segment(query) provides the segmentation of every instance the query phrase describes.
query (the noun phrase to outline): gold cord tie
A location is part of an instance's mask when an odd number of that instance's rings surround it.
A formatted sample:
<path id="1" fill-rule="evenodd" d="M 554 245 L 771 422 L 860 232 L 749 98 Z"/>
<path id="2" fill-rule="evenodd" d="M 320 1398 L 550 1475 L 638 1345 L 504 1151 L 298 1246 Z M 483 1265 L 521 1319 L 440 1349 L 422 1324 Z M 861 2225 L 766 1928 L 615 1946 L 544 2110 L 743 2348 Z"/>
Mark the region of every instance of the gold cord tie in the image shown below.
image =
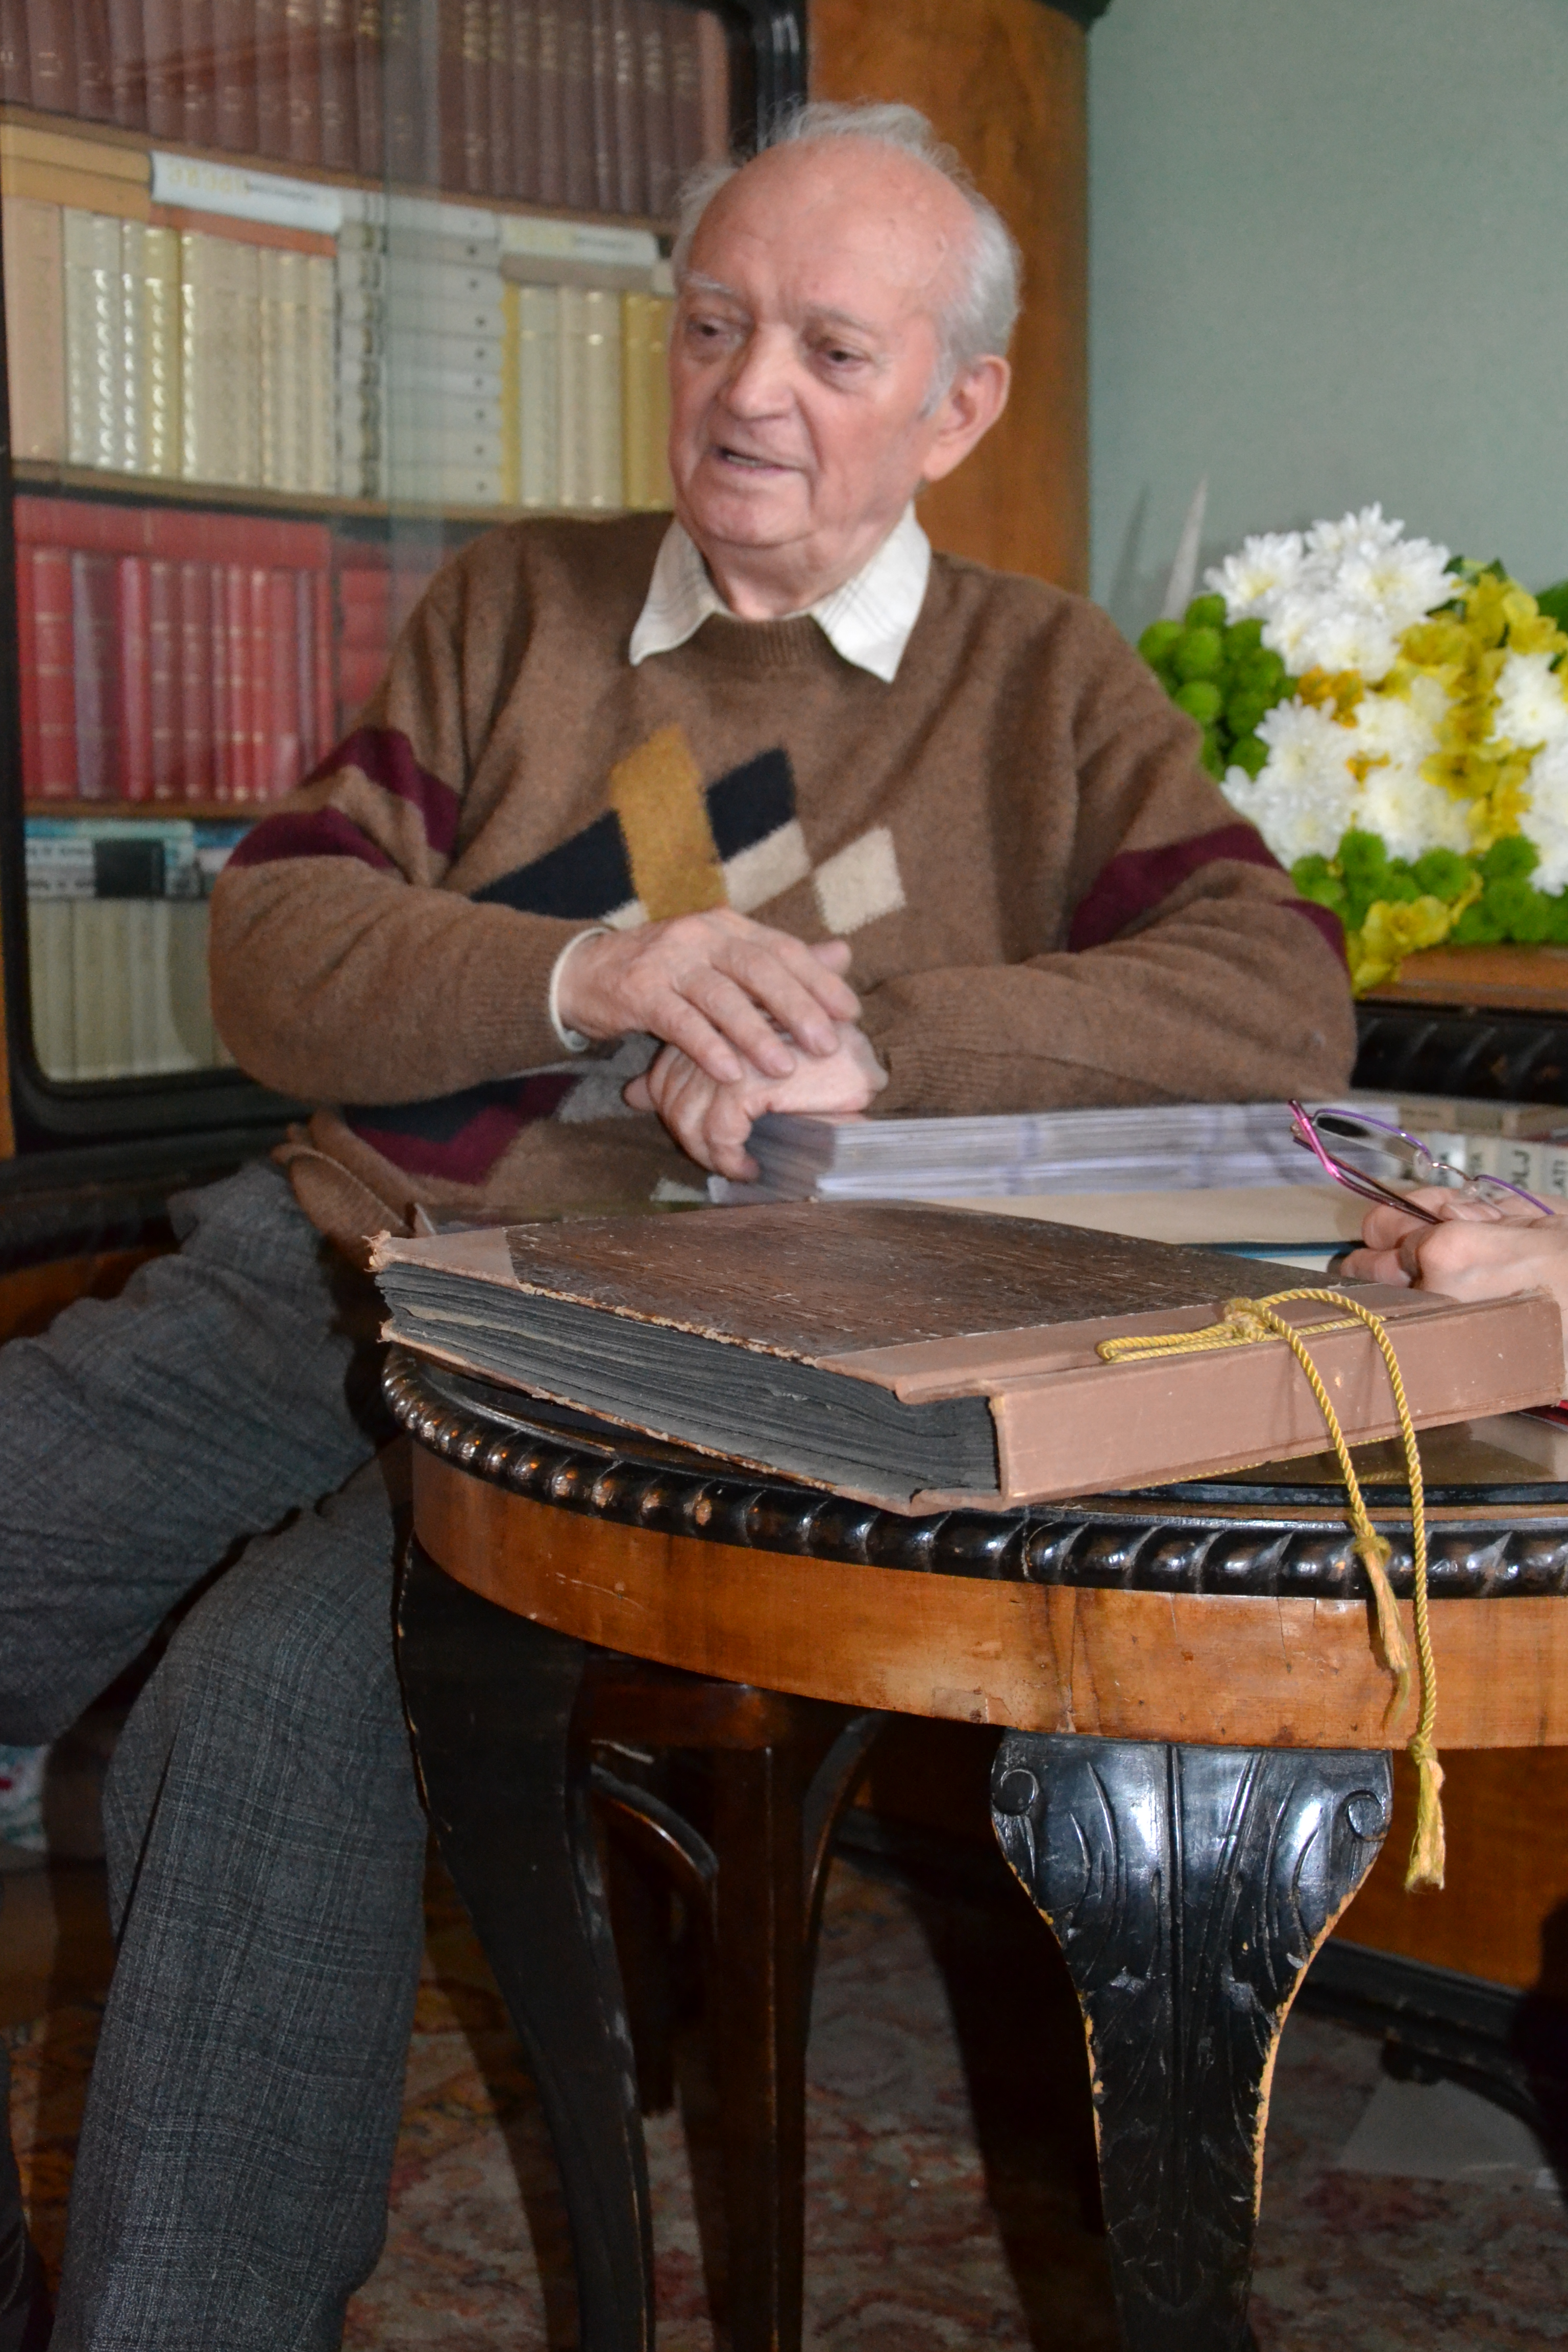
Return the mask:
<path id="1" fill-rule="evenodd" d="M 1342 1292 L 1302 1286 L 1257 1300 L 1242 1297 L 1225 1302 L 1223 1321 L 1192 1332 L 1126 1337 L 1100 1342 L 1098 1355 L 1110 1362 L 1195 1353 L 1279 1338 L 1290 1348 L 1310 1387 L 1332 1445 L 1346 1490 L 1353 1534 L 1352 1549 L 1365 1570 L 1375 1604 L 1378 1646 L 1395 1684 L 1384 1717 L 1385 1728 L 1397 1717 L 1408 1696 L 1412 1666 L 1388 1570 L 1391 1547 L 1371 1524 L 1347 1442 L 1331 1400 L 1300 1331 L 1275 1310 L 1291 1301 L 1312 1301 L 1343 1309 L 1341 1318 L 1307 1327 L 1316 1336 L 1363 1325 L 1371 1333 L 1383 1357 L 1389 1378 L 1405 1456 L 1411 1496 L 1414 1567 L 1414 1616 L 1420 1696 L 1417 1727 L 1407 1748 L 1417 1772 L 1418 1797 L 1415 1832 L 1405 1878 L 1406 1888 L 1444 1884 L 1445 1840 L 1440 1795 L 1443 1775 L 1435 1743 L 1436 1679 L 1429 1622 L 1424 1486 L 1416 1437 L 1394 1349 L 1383 1318 Z"/>

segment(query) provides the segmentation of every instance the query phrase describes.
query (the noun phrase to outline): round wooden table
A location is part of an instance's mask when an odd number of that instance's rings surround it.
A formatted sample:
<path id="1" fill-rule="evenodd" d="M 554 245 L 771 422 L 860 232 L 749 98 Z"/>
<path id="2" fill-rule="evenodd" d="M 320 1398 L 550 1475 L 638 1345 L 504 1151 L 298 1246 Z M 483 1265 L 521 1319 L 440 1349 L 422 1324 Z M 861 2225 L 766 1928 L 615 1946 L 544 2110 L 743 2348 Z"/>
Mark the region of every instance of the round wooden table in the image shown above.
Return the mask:
<path id="1" fill-rule="evenodd" d="M 860 1712 L 892 1711 L 1005 1726 L 992 1775 L 993 1822 L 1004 1855 L 1059 1943 L 1084 2011 L 1113 2284 L 1128 2352 L 1238 2352 L 1251 2341 L 1246 2315 L 1270 2073 L 1287 2011 L 1309 1963 L 1375 1859 L 1390 1820 L 1392 1749 L 1414 1728 L 1415 1693 L 1396 1721 L 1339 1490 L 1319 1461 L 1262 1467 L 1234 1477 L 1010 1512 L 903 1517 L 644 1439 L 394 1349 L 384 1388 L 414 1444 L 414 1531 L 399 1599 L 399 1655 L 432 1821 L 534 2063 L 572 2216 L 585 2352 L 629 2352 L 652 2343 L 644 2175 L 630 2046 L 588 1827 L 585 1762 L 571 1730 L 588 1647 Z M 1483 1423 L 1424 1438 L 1441 1744 L 1467 1748 L 1568 1745 L 1568 1443 L 1541 1423 Z M 1408 1620 L 1409 1503 L 1397 1458 L 1370 1448 L 1362 1473 Z"/>

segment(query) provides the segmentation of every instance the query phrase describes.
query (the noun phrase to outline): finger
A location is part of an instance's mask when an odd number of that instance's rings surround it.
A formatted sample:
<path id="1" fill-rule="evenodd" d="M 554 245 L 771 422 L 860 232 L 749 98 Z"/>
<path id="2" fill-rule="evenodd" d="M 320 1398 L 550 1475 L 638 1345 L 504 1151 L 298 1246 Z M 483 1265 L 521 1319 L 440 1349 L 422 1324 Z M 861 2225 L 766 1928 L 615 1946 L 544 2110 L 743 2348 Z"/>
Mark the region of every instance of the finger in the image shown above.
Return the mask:
<path id="1" fill-rule="evenodd" d="M 830 971 L 841 975 L 847 973 L 850 966 L 853 951 L 848 941 L 837 939 L 810 943 L 810 953 Z"/>
<path id="2" fill-rule="evenodd" d="M 837 1049 L 837 1022 L 858 1018 L 858 1001 L 842 980 L 826 970 L 806 950 L 793 942 L 796 954 L 790 959 L 752 940 L 735 941 L 717 968 L 742 988 L 749 999 L 807 1051 L 823 1055 Z"/>
<path id="3" fill-rule="evenodd" d="M 1363 1246 L 1351 1252 L 1343 1261 L 1342 1270 L 1344 1276 L 1354 1281 L 1370 1282 L 1398 1286 L 1410 1286 L 1412 1276 L 1403 1268 L 1396 1251 Z"/>
<path id="4" fill-rule="evenodd" d="M 745 1073 L 745 1066 L 722 1030 L 710 1020 L 699 1005 L 671 988 L 661 994 L 647 1016 L 648 1031 L 667 1045 L 676 1048 L 716 1082 L 722 1084 L 738 1082 Z"/>
<path id="5" fill-rule="evenodd" d="M 742 1059 L 724 1083 L 737 1082 L 746 1072 L 746 1066 L 773 1078 L 787 1078 L 796 1068 L 797 1057 L 761 1006 L 758 995 L 717 967 L 706 966 L 693 972 L 686 984 L 689 999 L 711 1028 L 730 1044 Z"/>
<path id="6" fill-rule="evenodd" d="M 648 1074 L 642 1074 L 631 1080 L 623 1090 L 623 1100 L 629 1108 L 637 1111 L 649 1111 L 657 1108 L 650 1088 Z"/>
<path id="7" fill-rule="evenodd" d="M 825 958 L 816 949 L 784 933 L 756 927 L 726 941 L 726 951 L 715 960 L 731 971 L 745 978 L 750 971 L 763 976 L 772 966 L 779 982 L 802 992 L 809 1003 L 834 1023 L 858 1020 L 860 1001 L 837 967 L 837 958 Z"/>

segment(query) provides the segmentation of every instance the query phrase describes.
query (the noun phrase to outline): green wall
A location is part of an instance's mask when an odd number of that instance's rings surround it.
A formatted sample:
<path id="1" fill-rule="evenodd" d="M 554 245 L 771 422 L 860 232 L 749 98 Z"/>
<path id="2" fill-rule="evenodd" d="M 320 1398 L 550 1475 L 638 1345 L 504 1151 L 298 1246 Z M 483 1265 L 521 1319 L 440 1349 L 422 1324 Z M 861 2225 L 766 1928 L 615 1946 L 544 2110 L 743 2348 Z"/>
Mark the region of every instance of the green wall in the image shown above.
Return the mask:
<path id="1" fill-rule="evenodd" d="M 1203 558 L 1211 562 L 1251 530 L 1290 527 L 1376 499 L 1412 529 L 1476 556 L 1500 555 L 1531 586 L 1568 575 L 1568 0 L 1115 0 L 1090 35 L 1092 509 L 1094 594 L 1133 633 L 1158 609 L 1185 511 L 1200 476 L 1210 478 Z"/>

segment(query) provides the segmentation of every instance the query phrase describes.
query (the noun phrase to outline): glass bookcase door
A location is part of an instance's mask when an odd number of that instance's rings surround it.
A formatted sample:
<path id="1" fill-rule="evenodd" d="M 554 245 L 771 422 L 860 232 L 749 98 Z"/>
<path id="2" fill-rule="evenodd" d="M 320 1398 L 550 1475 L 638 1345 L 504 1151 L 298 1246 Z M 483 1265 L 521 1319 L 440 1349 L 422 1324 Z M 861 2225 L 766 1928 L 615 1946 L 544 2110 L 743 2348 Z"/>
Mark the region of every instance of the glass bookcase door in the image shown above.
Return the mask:
<path id="1" fill-rule="evenodd" d="M 725 152 L 750 106 L 762 23 L 776 48 L 778 0 L 0 0 L 0 163 L 16 602 L 20 800 L 8 854 L 23 885 L 9 884 L 12 1032 L 24 1074 L 63 1100 L 184 1090 L 226 1070 L 205 994 L 206 908 L 213 883 L 245 829 L 326 757 L 374 690 L 397 630 L 437 564 L 472 535 L 514 515 L 666 507 L 664 352 L 672 294 L 668 258 L 675 190 L 692 167 Z"/>

